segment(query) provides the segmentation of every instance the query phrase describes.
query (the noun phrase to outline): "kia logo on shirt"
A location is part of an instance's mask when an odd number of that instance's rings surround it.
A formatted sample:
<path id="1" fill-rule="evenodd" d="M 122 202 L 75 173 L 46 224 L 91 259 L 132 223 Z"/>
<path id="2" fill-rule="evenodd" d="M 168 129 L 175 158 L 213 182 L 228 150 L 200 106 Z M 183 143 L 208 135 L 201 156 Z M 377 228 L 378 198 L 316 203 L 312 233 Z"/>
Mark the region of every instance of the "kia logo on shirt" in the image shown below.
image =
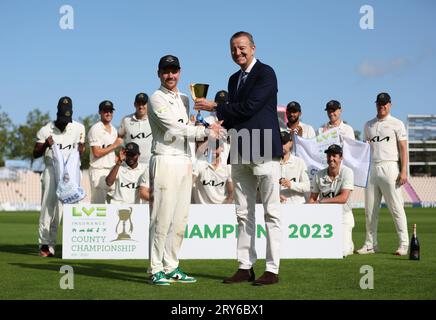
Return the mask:
<path id="1" fill-rule="evenodd" d="M 136 189 L 140 186 L 137 186 L 134 182 L 125 184 L 126 183 L 121 182 L 121 188 Z"/>
<path id="2" fill-rule="evenodd" d="M 205 186 L 220 187 L 224 186 L 224 182 L 218 183 L 217 183 L 213 180 L 208 181 L 204 180 L 203 179 L 202 184 Z"/>
<path id="3" fill-rule="evenodd" d="M 132 133 L 131 136 L 131 138 L 132 140 L 137 139 L 145 139 L 146 137 L 145 133 L 144 132 L 140 132 L 142 133 L 138 133 L 135 137 Z"/>
<path id="4" fill-rule="evenodd" d="M 332 198 L 334 197 L 334 193 L 333 192 L 330 192 L 326 193 L 322 193 L 324 199 L 325 198 Z"/>
<path id="5" fill-rule="evenodd" d="M 385 142 L 389 142 L 390 138 L 389 136 L 382 138 L 379 136 L 375 136 L 371 139 L 369 140 L 372 142 L 381 142 L 385 140 L 387 141 Z"/>
<path id="6" fill-rule="evenodd" d="M 61 144 L 58 144 L 59 148 L 59 149 L 64 150 L 68 149 L 69 150 L 74 147 L 74 143 L 73 145 L 69 144 L 71 145 L 65 145 L 65 146 Z"/>

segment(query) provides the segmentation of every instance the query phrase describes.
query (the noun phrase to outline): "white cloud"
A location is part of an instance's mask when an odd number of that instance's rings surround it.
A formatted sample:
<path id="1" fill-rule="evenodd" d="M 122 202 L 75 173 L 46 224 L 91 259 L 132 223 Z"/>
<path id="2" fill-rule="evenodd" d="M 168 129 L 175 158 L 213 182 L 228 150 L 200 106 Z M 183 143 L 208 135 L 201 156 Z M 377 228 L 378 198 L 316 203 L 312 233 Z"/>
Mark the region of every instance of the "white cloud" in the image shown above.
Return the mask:
<path id="1" fill-rule="evenodd" d="M 365 61 L 361 63 L 358 67 L 358 72 L 361 76 L 369 78 L 376 77 L 380 77 L 400 70 L 405 68 L 411 64 L 407 58 L 399 57 L 388 61 Z"/>
<path id="2" fill-rule="evenodd" d="M 371 60 L 365 61 L 361 63 L 357 66 L 357 71 L 362 77 L 367 78 L 371 78 L 380 77 L 397 72 L 398 72 L 411 67 L 416 67 L 430 58 L 434 55 L 434 50 L 431 48 L 426 48 L 416 57 L 411 60 L 405 57 L 398 57 L 388 60 Z"/>

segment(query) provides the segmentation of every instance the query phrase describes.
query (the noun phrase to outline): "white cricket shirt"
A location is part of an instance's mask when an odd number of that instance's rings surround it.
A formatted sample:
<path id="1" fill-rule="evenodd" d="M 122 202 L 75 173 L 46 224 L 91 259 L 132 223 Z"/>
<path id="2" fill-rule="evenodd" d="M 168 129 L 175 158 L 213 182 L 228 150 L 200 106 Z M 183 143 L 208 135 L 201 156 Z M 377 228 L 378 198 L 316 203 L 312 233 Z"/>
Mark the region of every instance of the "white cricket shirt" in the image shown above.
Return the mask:
<path id="1" fill-rule="evenodd" d="M 148 170 L 145 170 L 146 165 L 138 162 L 137 167 L 133 169 L 123 162 L 118 171 L 116 179 L 114 183 L 114 191 L 112 197 L 111 203 L 136 204 L 140 203 L 139 188 L 141 186 L 149 187 Z"/>
<path id="2" fill-rule="evenodd" d="M 144 119 L 137 119 L 134 113 L 123 118 L 119 127 L 118 134 L 123 137 L 124 145 L 130 142 L 134 142 L 139 145 L 140 155 L 139 162 L 148 165 L 151 154 L 152 136 L 152 132 L 150 127 L 150 123 L 148 117 Z"/>
<path id="3" fill-rule="evenodd" d="M 289 188 L 281 186 L 280 194 L 286 197 L 287 199 L 286 203 L 297 204 L 302 204 L 306 202 L 304 194 L 310 192 L 310 182 L 309 177 L 307 171 L 307 167 L 302 159 L 291 154 L 289 158 L 286 162 L 281 161 L 281 174 L 280 178 L 285 178 L 291 181 L 291 187 Z"/>
<path id="4" fill-rule="evenodd" d="M 115 142 L 118 136 L 116 128 L 110 124 L 110 131 L 107 130 L 102 121 L 97 121 L 90 129 L 88 133 L 88 140 L 90 147 L 97 146 L 102 148 L 106 148 Z M 114 166 L 115 162 L 115 152 L 113 151 L 97 159 L 93 154 L 91 149 L 90 156 L 90 167 L 97 169 L 110 169 Z"/>
<path id="5" fill-rule="evenodd" d="M 193 142 L 196 139 L 200 139 L 206 137 L 205 127 L 192 125 L 189 120 L 187 110 L 181 96 L 183 95 L 186 101 L 186 95 L 179 92 L 174 92 L 162 86 L 154 92 L 149 101 L 148 114 L 153 137 L 152 148 L 152 154 L 157 155 L 163 155 L 184 156 L 191 157 L 191 151 L 188 143 L 188 139 Z"/>
<path id="6" fill-rule="evenodd" d="M 322 134 L 326 131 L 334 128 L 338 128 L 340 137 L 341 136 L 342 137 L 352 138 L 351 139 L 355 140 L 355 136 L 353 128 L 349 125 L 345 123 L 341 120 L 340 125 L 335 127 L 328 122 L 323 126 L 318 129 L 318 135 L 321 134 Z"/>
<path id="7" fill-rule="evenodd" d="M 319 193 L 319 199 L 328 198 L 332 198 L 340 194 L 340 191 L 343 189 L 354 190 L 354 175 L 353 171 L 349 168 L 342 164 L 341 164 L 338 176 L 336 176 L 332 181 L 328 174 L 328 167 L 321 170 L 317 172 L 314 178 L 313 182 L 311 186 L 311 192 L 315 193 Z M 349 196 L 348 200 L 343 206 L 344 212 L 348 212 L 352 210 L 351 203 L 351 196 Z"/>
<path id="8" fill-rule="evenodd" d="M 40 129 L 37 133 L 37 143 L 45 143 L 46 139 L 50 136 L 52 136 L 53 140 L 59 147 L 64 159 L 68 158 L 71 151 L 76 148 L 79 142 L 84 143 L 85 141 L 85 128 L 82 124 L 77 122 L 73 120 L 73 122 L 67 124 L 67 125 L 63 133 L 55 126 L 54 121 L 48 123 Z M 52 166 L 53 153 L 50 147 L 45 150 L 44 161 L 46 166 Z"/>
<path id="9" fill-rule="evenodd" d="M 312 126 L 311 126 L 300 121 L 299 123 L 299 127 L 300 125 L 302 129 L 302 137 L 308 139 L 316 137 L 316 135 L 315 131 Z M 287 131 L 292 134 L 292 128 L 291 130 L 288 126 L 287 128 Z"/>
<path id="10" fill-rule="evenodd" d="M 215 170 L 213 166 L 206 161 L 200 161 L 197 161 L 193 169 L 193 175 L 197 177 L 195 183 L 193 190 L 193 198 L 195 203 L 202 204 L 223 204 L 227 196 L 226 187 L 226 182 L 231 180 L 231 166 L 226 164 L 221 163 L 219 167 Z"/>
<path id="11" fill-rule="evenodd" d="M 365 138 L 370 144 L 371 148 L 371 162 L 392 161 L 398 161 L 400 156 L 398 142 L 407 140 L 407 133 L 403 122 L 395 117 L 389 115 L 383 119 L 379 119 L 376 117 L 366 123 L 364 128 Z"/>

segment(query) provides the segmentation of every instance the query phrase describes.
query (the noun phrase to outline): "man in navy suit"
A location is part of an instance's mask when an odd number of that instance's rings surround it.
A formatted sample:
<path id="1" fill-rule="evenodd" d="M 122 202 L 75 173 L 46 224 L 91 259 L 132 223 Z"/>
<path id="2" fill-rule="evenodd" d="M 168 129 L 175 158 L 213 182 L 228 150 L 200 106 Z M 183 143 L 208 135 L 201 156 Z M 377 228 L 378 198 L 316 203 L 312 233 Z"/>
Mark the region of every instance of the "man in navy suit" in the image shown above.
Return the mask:
<path id="1" fill-rule="evenodd" d="M 217 103 L 201 98 L 196 100 L 195 110 L 215 111 L 219 120 L 223 120 L 223 126 L 228 129 L 231 137 L 231 151 L 232 177 L 234 185 L 235 199 L 238 228 L 237 256 L 239 265 L 238 271 L 232 276 L 225 279 L 223 283 L 234 283 L 249 281 L 256 285 L 264 285 L 278 283 L 281 235 L 279 184 L 280 172 L 280 159 L 282 155 L 282 150 L 277 110 L 277 80 L 274 70 L 254 57 L 256 47 L 251 33 L 241 31 L 234 34 L 230 40 L 231 55 L 235 63 L 242 68 L 230 77 L 228 85 L 229 98 L 227 102 Z M 264 209 L 267 235 L 266 258 L 266 271 L 255 281 L 253 266 L 257 258 L 255 247 L 256 230 L 255 215 L 255 207 L 257 188 L 259 188 Z"/>

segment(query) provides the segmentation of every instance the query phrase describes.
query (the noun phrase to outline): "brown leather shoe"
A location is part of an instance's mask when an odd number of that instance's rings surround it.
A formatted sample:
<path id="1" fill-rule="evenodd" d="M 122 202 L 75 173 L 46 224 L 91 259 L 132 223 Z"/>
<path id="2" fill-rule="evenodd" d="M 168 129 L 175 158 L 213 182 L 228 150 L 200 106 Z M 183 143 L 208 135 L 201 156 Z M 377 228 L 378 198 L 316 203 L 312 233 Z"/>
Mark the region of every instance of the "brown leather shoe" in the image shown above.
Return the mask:
<path id="1" fill-rule="evenodd" d="M 253 268 L 249 269 L 238 269 L 238 271 L 231 277 L 227 278 L 223 280 L 223 283 L 230 284 L 235 283 L 246 282 L 244 281 L 252 282 L 255 280 L 255 276 Z"/>
<path id="2" fill-rule="evenodd" d="M 253 285 L 268 285 L 277 283 L 279 280 L 278 275 L 271 272 L 265 271 L 262 276 L 253 282 Z"/>

